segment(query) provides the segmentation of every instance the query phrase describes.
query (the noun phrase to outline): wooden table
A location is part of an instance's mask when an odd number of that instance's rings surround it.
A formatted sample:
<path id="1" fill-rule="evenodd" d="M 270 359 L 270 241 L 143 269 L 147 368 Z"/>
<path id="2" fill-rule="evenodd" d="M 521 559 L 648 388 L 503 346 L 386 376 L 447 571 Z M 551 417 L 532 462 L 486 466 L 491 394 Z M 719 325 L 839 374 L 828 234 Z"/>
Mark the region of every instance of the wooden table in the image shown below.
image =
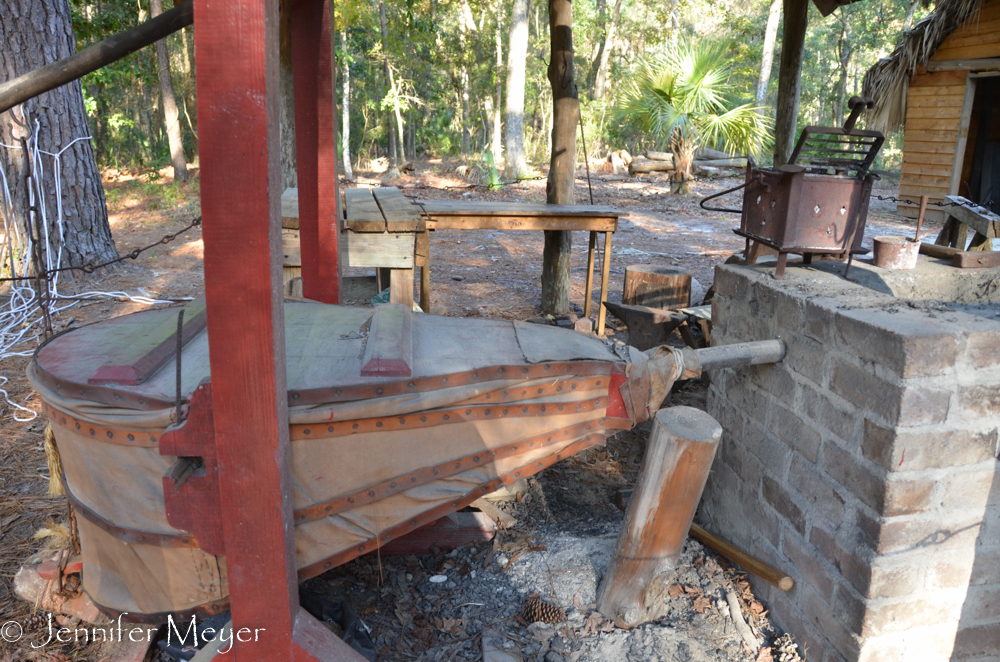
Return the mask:
<path id="1" fill-rule="evenodd" d="M 599 336 L 604 334 L 606 309 L 602 303 L 607 300 L 612 235 L 617 229 L 618 219 L 629 214 L 609 207 L 596 205 L 559 205 L 437 200 L 408 200 L 394 187 L 371 189 L 345 189 L 342 265 L 392 268 L 390 289 L 392 302 L 410 301 L 412 297 L 404 297 L 404 290 L 412 291 L 412 268 L 421 267 L 420 303 L 426 311 L 429 307 L 429 231 L 437 229 L 523 231 L 565 230 L 590 232 L 585 290 L 584 316 L 590 318 L 594 271 L 599 233 L 605 237 L 601 258 L 601 286 L 597 330 Z M 289 188 L 282 196 L 283 227 L 298 228 L 297 189 Z M 286 279 L 297 253 L 298 239 L 286 234 Z"/>
<path id="2" fill-rule="evenodd" d="M 605 325 L 605 308 L 603 302 L 607 300 L 612 235 L 617 229 L 618 219 L 629 214 L 606 206 L 592 205 L 561 205 L 418 199 L 414 202 L 428 222 L 428 229 L 487 230 L 530 230 L 535 231 L 556 230 L 589 231 L 588 260 L 585 290 L 584 317 L 590 317 L 593 280 L 598 233 L 604 233 L 604 247 L 601 253 L 601 271 L 602 275 L 599 313 L 597 317 L 597 334 L 603 336 Z"/>

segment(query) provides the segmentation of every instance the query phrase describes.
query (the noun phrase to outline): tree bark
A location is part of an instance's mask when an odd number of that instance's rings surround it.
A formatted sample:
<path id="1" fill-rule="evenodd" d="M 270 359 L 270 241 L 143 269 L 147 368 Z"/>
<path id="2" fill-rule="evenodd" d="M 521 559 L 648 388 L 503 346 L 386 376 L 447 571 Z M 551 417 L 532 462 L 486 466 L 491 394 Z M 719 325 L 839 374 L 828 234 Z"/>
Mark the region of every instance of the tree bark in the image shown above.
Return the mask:
<path id="1" fill-rule="evenodd" d="M 343 155 L 343 165 L 346 178 L 350 181 L 354 180 L 350 152 L 350 65 L 346 29 L 340 32 L 343 62 L 341 69 L 343 73 L 342 112 L 342 123 L 341 128 Z"/>
<path id="2" fill-rule="evenodd" d="M 389 93 L 394 93 L 395 91 L 391 69 L 388 56 L 388 36 L 386 12 L 384 1 L 380 0 L 379 5 L 380 26 L 382 42 L 384 73 Z M 399 165 L 399 151 L 397 145 L 396 129 L 391 117 L 388 122 L 388 153 L 395 165 Z"/>
<path id="3" fill-rule="evenodd" d="M 463 59 L 460 75 L 461 87 L 462 123 L 462 155 L 467 156 L 471 153 L 470 106 L 470 78 L 468 67 Z M 464 0 L 460 5 L 459 36 L 462 55 L 464 59 L 467 49 L 467 34 L 475 32 L 476 28 L 470 5 Z"/>
<path id="4" fill-rule="evenodd" d="M 280 113 L 279 111 L 280 141 L 279 152 L 281 167 L 282 190 L 289 188 L 296 188 L 298 184 L 295 128 L 294 119 L 295 115 L 291 26 L 292 0 L 280 0 L 279 21 Z"/>
<path id="5" fill-rule="evenodd" d="M 840 68 L 838 84 L 838 98 L 832 125 L 836 126 L 842 123 L 845 117 L 844 108 L 846 103 L 847 91 L 848 72 L 851 58 L 853 54 L 852 33 L 848 16 L 841 7 L 840 17 L 841 21 L 841 34 L 838 44 L 838 57 Z"/>
<path id="6" fill-rule="evenodd" d="M 492 150 L 495 164 L 499 165 L 502 154 L 502 115 L 501 106 L 503 78 L 502 35 L 503 3 L 498 2 L 496 8 L 496 26 L 495 33 L 496 67 L 495 79 L 496 101 L 493 110 L 493 129 Z"/>
<path id="7" fill-rule="evenodd" d="M 572 3 L 568 0 L 549 0 L 550 34 L 551 46 L 548 79 L 551 85 L 553 98 L 552 146 L 546 191 L 548 204 L 575 204 L 576 144 L 576 132 L 580 117 L 578 90 L 574 80 L 572 25 Z M 570 231 L 545 231 L 542 280 L 542 311 L 549 314 L 561 314 L 569 310 L 571 235 Z"/>
<path id="8" fill-rule="evenodd" d="M 605 37 L 601 43 L 598 54 L 596 64 L 596 69 L 593 81 L 592 95 L 594 99 L 603 99 L 607 82 L 606 80 L 611 46 L 612 44 L 620 15 L 622 0 L 616 0 L 612 12 L 610 19 L 606 27 Z"/>
<path id="9" fill-rule="evenodd" d="M 766 103 L 778 28 L 780 20 L 782 0 L 772 0 L 766 25 L 760 72 L 755 95 L 755 102 L 758 107 L 763 107 Z"/>
<path id="10" fill-rule="evenodd" d="M 779 83 L 776 107 L 775 132 L 774 165 L 779 166 L 787 163 L 794 146 L 801 85 L 801 71 L 808 12 L 809 0 L 783 0 L 784 27 L 779 72 Z"/>
<path id="11" fill-rule="evenodd" d="M 57 223 L 56 186 L 61 189 L 63 216 L 63 266 L 79 266 L 113 259 L 118 256 L 109 227 L 104 192 L 92 145 L 88 139 L 69 144 L 76 139 L 90 135 L 80 81 L 78 80 L 32 99 L 0 116 L 0 142 L 14 146 L 20 137 L 30 133 L 15 123 L 15 118 L 29 120 L 32 132 L 35 121 L 39 124 L 38 147 L 53 154 L 62 151 L 60 181 L 54 181 L 52 157 L 42 156 L 46 173 L 44 198 L 50 240 L 46 250 L 58 251 L 59 231 Z M 9 81 L 32 70 L 71 55 L 76 51 L 68 0 L 5 0 L 0 21 L 0 81 Z M 24 155 L 21 150 L 0 147 L 0 166 L 7 176 L 14 202 L 16 219 L 23 224 L 27 218 L 26 198 L 21 181 L 24 171 Z"/>
<path id="12" fill-rule="evenodd" d="M 524 175 L 527 171 L 524 143 L 524 105 L 526 70 L 526 58 L 528 42 L 528 16 L 530 9 L 530 0 L 514 0 L 512 10 L 509 36 L 506 87 L 505 164 L 505 179 L 515 180 Z"/>
<path id="13" fill-rule="evenodd" d="M 166 130 L 174 173 L 174 179 L 178 181 L 187 181 L 187 170 L 179 119 L 179 114 L 171 76 L 166 39 L 160 39 L 155 45 L 158 64 L 158 75 Z M 150 14 L 153 19 L 162 13 L 162 5 L 161 0 L 150 0 Z"/>

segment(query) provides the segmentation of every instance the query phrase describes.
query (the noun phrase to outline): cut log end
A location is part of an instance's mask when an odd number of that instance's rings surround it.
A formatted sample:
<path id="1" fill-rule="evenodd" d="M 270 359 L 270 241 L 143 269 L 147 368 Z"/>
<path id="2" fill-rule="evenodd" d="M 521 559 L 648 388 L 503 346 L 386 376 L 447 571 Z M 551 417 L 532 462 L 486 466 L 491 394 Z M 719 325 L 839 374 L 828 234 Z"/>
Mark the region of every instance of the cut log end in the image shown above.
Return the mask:
<path id="1" fill-rule="evenodd" d="M 718 440 L 722 432 L 721 424 L 704 411 L 689 406 L 677 406 L 657 411 L 656 418 L 657 422 L 667 431 L 679 438 L 695 442 L 709 442 L 713 443 Z"/>

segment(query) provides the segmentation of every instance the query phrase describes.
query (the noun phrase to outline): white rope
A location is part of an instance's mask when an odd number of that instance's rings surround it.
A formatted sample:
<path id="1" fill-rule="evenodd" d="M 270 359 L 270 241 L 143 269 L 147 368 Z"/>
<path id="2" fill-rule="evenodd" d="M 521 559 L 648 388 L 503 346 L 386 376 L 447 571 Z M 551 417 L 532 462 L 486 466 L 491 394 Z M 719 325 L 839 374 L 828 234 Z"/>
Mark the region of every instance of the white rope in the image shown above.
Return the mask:
<path id="1" fill-rule="evenodd" d="M 24 238 L 14 215 L 14 204 L 7 175 L 0 165 L 0 213 L 2 213 L 5 238 L 0 248 L 0 271 L 7 269 L 11 271 L 9 276 L 18 280 L 10 281 L 10 296 L 0 313 L 0 362 L 7 358 L 32 356 L 41 337 L 42 310 L 29 271 L 31 254 L 34 248 L 30 230 Z M 26 140 L 33 174 L 28 192 L 29 206 L 35 205 L 43 234 L 40 240 L 45 249 L 45 270 L 50 271 L 62 267 L 65 242 L 65 223 L 61 185 L 62 170 L 61 159 L 66 151 L 79 141 L 91 140 L 90 136 L 76 138 L 54 153 L 38 149 L 39 124 L 36 120 L 33 134 Z M 64 296 L 58 289 L 58 271 L 47 282 L 47 305 L 50 316 L 77 305 L 81 300 L 107 298 L 151 305 L 172 302 L 144 295 L 135 295 L 120 291 L 90 291 Z M 56 214 L 55 225 L 58 232 L 57 250 L 54 257 L 49 249 L 52 245 L 44 192 L 46 176 L 41 156 L 45 155 L 53 159 L 52 176 L 55 183 Z M 0 387 L 0 397 L 13 408 L 12 417 L 19 422 L 27 422 L 37 417 L 38 413 L 28 407 L 13 401 L 6 389 Z M 0 143 L 0 147 L 20 151 L 22 146 Z M 10 380 L 0 373 L 0 386 L 5 386 Z M 70 302 L 59 305 L 60 300 Z M 26 402 L 33 392 L 24 398 Z"/>

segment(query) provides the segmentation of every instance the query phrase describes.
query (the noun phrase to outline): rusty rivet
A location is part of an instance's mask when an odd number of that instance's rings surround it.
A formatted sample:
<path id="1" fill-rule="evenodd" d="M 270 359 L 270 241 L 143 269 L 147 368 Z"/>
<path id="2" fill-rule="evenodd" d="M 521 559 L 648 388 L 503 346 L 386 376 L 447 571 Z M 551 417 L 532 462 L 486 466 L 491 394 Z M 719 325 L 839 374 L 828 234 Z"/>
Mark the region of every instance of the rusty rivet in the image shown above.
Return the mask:
<path id="1" fill-rule="evenodd" d="M 416 476 L 411 476 L 411 482 L 416 482 Z"/>
<path id="2" fill-rule="evenodd" d="M 450 416 L 446 414 L 443 416 L 443 420 L 448 421 L 446 420 L 450 420 Z"/>
<path id="3" fill-rule="evenodd" d="M 293 393 L 292 396 L 292 398 L 297 400 L 300 397 L 298 393 Z"/>
<path id="4" fill-rule="evenodd" d="M 491 395 L 489 394 L 488 393 L 485 397 L 485 399 L 489 400 L 491 399 Z"/>
<path id="5" fill-rule="evenodd" d="M 375 495 L 376 494 L 374 490 L 370 490 L 368 494 L 370 497 L 374 497 Z"/>
<path id="6" fill-rule="evenodd" d="M 81 429 L 81 424 L 78 422 L 76 422 L 75 426 L 77 430 Z"/>
<path id="7" fill-rule="evenodd" d="M 466 415 L 470 415 L 471 413 L 471 409 L 467 409 L 465 412 Z"/>
<path id="8" fill-rule="evenodd" d="M 383 392 L 383 388 L 379 387 L 375 391 L 377 395 L 381 395 Z"/>
<path id="9" fill-rule="evenodd" d="M 421 422 L 425 422 L 427 421 L 427 417 L 425 416 L 421 416 Z"/>
<path id="10" fill-rule="evenodd" d="M 383 422 L 379 421 L 375 423 L 377 428 L 381 428 L 382 427 L 382 423 Z"/>
<path id="11" fill-rule="evenodd" d="M 461 467 L 461 463 L 460 462 L 456 462 L 455 467 L 457 469 L 459 469 Z"/>
<path id="12" fill-rule="evenodd" d="M 157 440 L 158 439 L 154 436 L 150 436 L 150 442 L 155 443 Z"/>
<path id="13" fill-rule="evenodd" d="M 544 365 L 543 368 L 544 371 L 548 371 L 550 370 L 550 366 L 548 365 Z"/>
<path id="14" fill-rule="evenodd" d="M 528 411 L 528 407 L 522 407 L 522 413 L 527 413 Z"/>
<path id="15" fill-rule="evenodd" d="M 134 441 L 135 439 L 133 434 L 128 434 L 128 436 L 127 437 L 130 442 Z"/>
<path id="16" fill-rule="evenodd" d="M 472 378 L 473 380 L 478 379 L 478 372 L 472 374 Z"/>
<path id="17" fill-rule="evenodd" d="M 439 471 L 439 470 L 435 468 L 432 473 L 434 474 L 432 475 L 438 475 Z"/>
<path id="18" fill-rule="evenodd" d="M 557 385 L 557 389 L 556 387 L 557 392 L 564 390 L 562 389 L 564 388 L 560 385 Z"/>
<path id="19" fill-rule="evenodd" d="M 577 385 L 575 384 L 571 384 L 571 390 L 575 390 L 577 387 Z"/>
<path id="20" fill-rule="evenodd" d="M 533 448 L 535 444 L 535 442 L 530 442 L 529 444 L 529 448 Z"/>
<path id="21" fill-rule="evenodd" d="M 354 503 L 355 501 L 356 500 L 352 497 L 348 497 L 348 499 L 347 499 L 349 503 Z"/>
<path id="22" fill-rule="evenodd" d="M 537 392 L 540 394 L 544 393 L 543 392 L 543 388 L 538 388 Z"/>
<path id="23" fill-rule="evenodd" d="M 327 562 L 323 564 L 325 569 L 329 569 L 331 567 L 332 563 L 331 562 Z"/>
<path id="24" fill-rule="evenodd" d="M 311 434 L 311 430 L 307 428 L 308 429 L 304 429 L 303 432 L 305 435 L 309 435 Z"/>
<path id="25" fill-rule="evenodd" d="M 397 420 L 399 420 L 399 424 L 401 425 L 405 425 L 406 421 L 405 418 L 401 418 Z"/>
<path id="26" fill-rule="evenodd" d="M 93 436 L 96 434 L 94 429 L 92 427 L 89 431 L 90 435 Z"/>
<path id="27" fill-rule="evenodd" d="M 359 551 L 362 552 L 364 552 L 366 548 L 364 547 L 366 546 L 362 545 L 359 547 Z"/>
<path id="28" fill-rule="evenodd" d="M 560 455 L 562 454 L 557 454 L 556 457 L 557 460 L 560 460 L 562 456 Z"/>
<path id="29" fill-rule="evenodd" d="M 480 461 L 480 457 L 478 456 L 474 456 L 474 462 L 478 463 Z"/>
<path id="30" fill-rule="evenodd" d="M 107 430 L 106 435 L 109 439 L 113 439 L 114 436 L 112 432 Z"/>
<path id="31" fill-rule="evenodd" d="M 340 395 L 342 394 L 342 390 L 341 389 L 337 389 L 335 392 L 335 394 L 339 396 Z"/>
<path id="32" fill-rule="evenodd" d="M 146 402 L 144 398 L 139 398 L 138 401 L 139 404 L 145 404 Z"/>
<path id="33" fill-rule="evenodd" d="M 543 412 L 543 413 L 547 411 L 546 406 L 542 405 L 540 411 Z"/>
<path id="34" fill-rule="evenodd" d="M 576 409 L 577 411 L 581 411 L 582 409 L 582 405 L 577 405 Z M 563 407 L 560 407 L 560 411 L 562 408 Z"/>
<path id="35" fill-rule="evenodd" d="M 508 411 L 509 410 L 505 409 L 502 411 L 502 415 L 508 415 Z"/>
<path id="36" fill-rule="evenodd" d="M 391 482 L 390 487 L 391 488 L 395 488 L 397 487 L 397 483 L 395 482 Z"/>
<path id="37" fill-rule="evenodd" d="M 588 424 L 586 427 L 587 430 L 591 430 L 592 428 L 592 426 Z"/>
<path id="38" fill-rule="evenodd" d="M 415 383 L 411 381 L 412 382 L 408 382 L 407 387 L 409 388 L 413 388 L 415 387 Z"/>
<path id="39" fill-rule="evenodd" d="M 489 416 L 491 414 L 491 410 L 490 409 L 486 409 L 484 413 L 485 413 L 486 416 Z"/>
<path id="40" fill-rule="evenodd" d="M 452 505 L 453 508 L 455 508 L 459 507 L 459 503 L 457 502 L 453 502 Z"/>
<path id="41" fill-rule="evenodd" d="M 359 425 L 358 423 L 354 423 L 352 427 L 354 429 L 358 429 Z"/>
<path id="42" fill-rule="evenodd" d="M 563 406 L 559 406 L 558 409 L 558 411 L 563 411 L 564 407 Z M 578 408 L 579 410 L 579 407 Z"/>
<path id="43" fill-rule="evenodd" d="M 327 430 L 331 433 L 334 432 L 334 427 L 332 426 L 328 426 Z"/>
<path id="44" fill-rule="evenodd" d="M 328 505 L 325 507 L 325 511 L 329 512 L 330 511 L 332 510 L 332 506 Z"/>
<path id="45" fill-rule="evenodd" d="M 516 452 L 518 450 L 516 445 L 511 448 L 513 449 L 511 450 Z"/>
<path id="46" fill-rule="evenodd" d="M 527 394 L 527 390 L 525 389 L 526 390 L 522 390 L 522 394 L 521 395 L 523 396 Z"/>
<path id="47" fill-rule="evenodd" d="M 442 384 L 446 384 L 448 381 L 447 377 L 443 377 L 442 376 L 441 381 Z"/>
<path id="48" fill-rule="evenodd" d="M 516 477 L 514 478 L 519 478 L 520 476 L 520 472 L 515 472 L 514 476 Z"/>
<path id="49" fill-rule="evenodd" d="M 411 520 L 410 525 L 413 526 L 417 526 L 417 521 L 415 520 Z"/>

